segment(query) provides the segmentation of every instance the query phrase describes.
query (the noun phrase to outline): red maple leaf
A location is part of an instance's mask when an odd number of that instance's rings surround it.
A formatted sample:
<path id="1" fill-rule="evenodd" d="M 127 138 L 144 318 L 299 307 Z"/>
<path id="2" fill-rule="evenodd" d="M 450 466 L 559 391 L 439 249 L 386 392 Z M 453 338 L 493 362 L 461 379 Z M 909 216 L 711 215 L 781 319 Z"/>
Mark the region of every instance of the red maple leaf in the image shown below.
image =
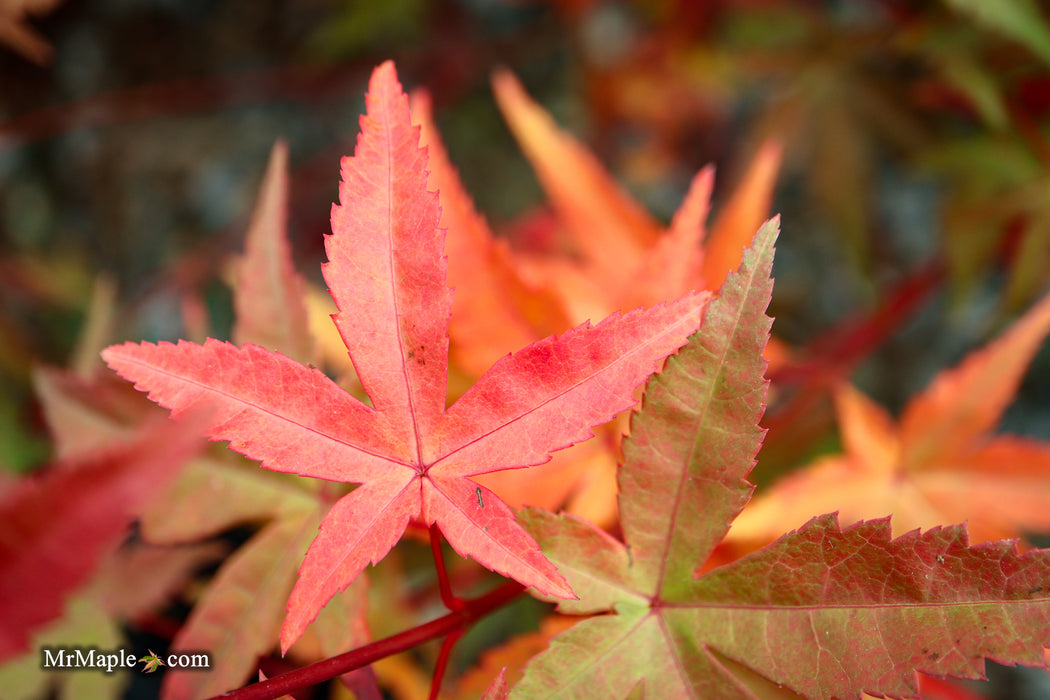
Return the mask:
<path id="1" fill-rule="evenodd" d="M 610 317 L 593 327 L 588 322 L 557 337 L 549 337 L 499 360 L 453 406 L 446 408 L 448 336 L 452 291 L 445 286 L 446 268 L 437 192 L 427 192 L 427 156 L 391 62 L 374 71 L 354 157 L 342 160 L 341 204 L 333 207 L 324 275 L 339 311 L 333 318 L 372 405 L 368 406 L 340 388 L 321 372 L 254 344 L 235 345 L 211 339 L 200 345 L 189 342 L 111 346 L 102 355 L 109 365 L 175 414 L 201 403 L 215 410 L 207 434 L 272 470 L 363 485 L 333 504 L 303 562 L 280 637 L 285 652 L 327 601 L 365 569 L 385 556 L 414 517 L 438 526 L 454 550 L 547 595 L 571 599 L 574 593 L 504 502 L 469 477 L 544 463 L 551 452 L 591 437 L 591 428 L 634 404 L 633 390 L 698 327 L 707 294 L 690 294 L 673 303 Z"/>

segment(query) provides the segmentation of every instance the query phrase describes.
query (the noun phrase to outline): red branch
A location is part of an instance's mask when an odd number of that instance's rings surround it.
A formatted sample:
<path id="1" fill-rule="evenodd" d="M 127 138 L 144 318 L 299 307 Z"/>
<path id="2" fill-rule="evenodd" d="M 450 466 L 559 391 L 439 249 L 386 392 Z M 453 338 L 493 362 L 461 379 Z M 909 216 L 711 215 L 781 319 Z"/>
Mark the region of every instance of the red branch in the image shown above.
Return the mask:
<path id="1" fill-rule="evenodd" d="M 464 628 L 508 603 L 523 593 L 524 589 L 518 582 L 509 581 L 492 591 L 477 598 L 464 601 L 461 609 L 425 624 L 345 653 L 230 692 L 216 697 L 231 700 L 273 700 L 294 691 L 318 684 L 379 660 Z"/>

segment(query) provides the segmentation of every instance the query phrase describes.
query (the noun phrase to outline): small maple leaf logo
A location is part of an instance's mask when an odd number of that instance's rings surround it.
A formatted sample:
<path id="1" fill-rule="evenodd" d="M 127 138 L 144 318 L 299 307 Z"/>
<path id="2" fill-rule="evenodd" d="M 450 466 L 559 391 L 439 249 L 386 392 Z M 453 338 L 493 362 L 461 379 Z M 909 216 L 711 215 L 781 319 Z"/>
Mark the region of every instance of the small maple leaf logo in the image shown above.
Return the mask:
<path id="1" fill-rule="evenodd" d="M 159 667 L 165 665 L 157 655 L 150 648 L 149 655 L 141 657 L 139 661 L 145 663 L 144 672 L 147 673 L 153 673 Z"/>

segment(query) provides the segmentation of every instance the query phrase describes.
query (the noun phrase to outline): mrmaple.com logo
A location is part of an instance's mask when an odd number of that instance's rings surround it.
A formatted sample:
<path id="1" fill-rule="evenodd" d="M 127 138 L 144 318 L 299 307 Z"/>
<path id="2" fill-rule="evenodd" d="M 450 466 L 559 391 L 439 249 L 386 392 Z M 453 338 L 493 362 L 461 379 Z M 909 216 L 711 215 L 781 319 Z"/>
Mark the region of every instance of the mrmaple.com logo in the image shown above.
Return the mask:
<path id="1" fill-rule="evenodd" d="M 99 670 L 109 673 L 121 668 L 131 669 L 136 667 L 138 663 L 144 663 L 143 672 L 151 673 L 161 666 L 165 666 L 175 669 L 184 669 L 207 670 L 211 668 L 211 655 L 205 652 L 187 653 L 170 653 L 163 659 L 151 650 L 148 655 L 138 658 L 124 649 L 120 649 L 104 652 L 96 648 L 72 647 L 45 647 L 40 650 L 42 668 L 49 670 L 78 670 L 82 669 Z"/>

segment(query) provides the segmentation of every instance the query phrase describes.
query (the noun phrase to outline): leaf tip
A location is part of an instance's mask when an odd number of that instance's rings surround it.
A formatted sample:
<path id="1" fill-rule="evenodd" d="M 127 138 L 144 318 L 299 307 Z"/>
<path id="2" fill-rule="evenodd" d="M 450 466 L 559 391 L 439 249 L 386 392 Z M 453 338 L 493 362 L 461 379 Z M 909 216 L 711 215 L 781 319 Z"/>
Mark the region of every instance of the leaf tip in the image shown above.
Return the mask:
<path id="1" fill-rule="evenodd" d="M 384 83 L 397 82 L 398 80 L 395 63 L 393 59 L 387 59 L 377 65 L 372 74 L 370 83 Z"/>
<path id="2" fill-rule="evenodd" d="M 507 698 L 506 677 L 507 666 L 503 666 L 500 671 L 488 687 L 482 696 L 482 700 L 504 700 Z"/>
<path id="3" fill-rule="evenodd" d="M 137 353 L 153 351 L 165 343 L 157 344 L 144 341 L 140 342 L 127 341 L 127 342 L 111 345 L 103 349 L 99 354 L 108 367 L 126 379 L 130 379 L 123 371 L 125 362 L 133 358 Z"/>
<path id="4" fill-rule="evenodd" d="M 407 97 L 402 86 L 393 60 L 389 59 L 376 66 L 371 75 L 368 88 L 368 96 L 382 96 L 383 99 L 392 98 L 404 99 L 407 107 Z"/>
<path id="5" fill-rule="evenodd" d="M 579 597 L 573 590 L 566 580 L 558 574 L 559 582 L 552 579 L 554 578 L 548 578 L 548 587 L 541 589 L 535 585 L 530 586 L 530 590 L 534 590 L 536 593 L 535 597 L 542 599 L 553 598 L 570 601 L 579 600 Z"/>
<path id="6" fill-rule="evenodd" d="M 281 656 L 284 657 L 293 644 L 298 641 L 305 631 L 306 627 L 315 619 L 320 612 L 320 608 L 315 609 L 310 613 L 304 614 L 304 607 L 295 603 L 295 590 L 286 605 L 286 615 L 281 627 L 279 636 Z"/>
<path id="7" fill-rule="evenodd" d="M 490 81 L 494 89 L 497 93 L 505 93 L 521 85 L 511 70 L 504 65 L 500 64 L 492 69 Z"/>

